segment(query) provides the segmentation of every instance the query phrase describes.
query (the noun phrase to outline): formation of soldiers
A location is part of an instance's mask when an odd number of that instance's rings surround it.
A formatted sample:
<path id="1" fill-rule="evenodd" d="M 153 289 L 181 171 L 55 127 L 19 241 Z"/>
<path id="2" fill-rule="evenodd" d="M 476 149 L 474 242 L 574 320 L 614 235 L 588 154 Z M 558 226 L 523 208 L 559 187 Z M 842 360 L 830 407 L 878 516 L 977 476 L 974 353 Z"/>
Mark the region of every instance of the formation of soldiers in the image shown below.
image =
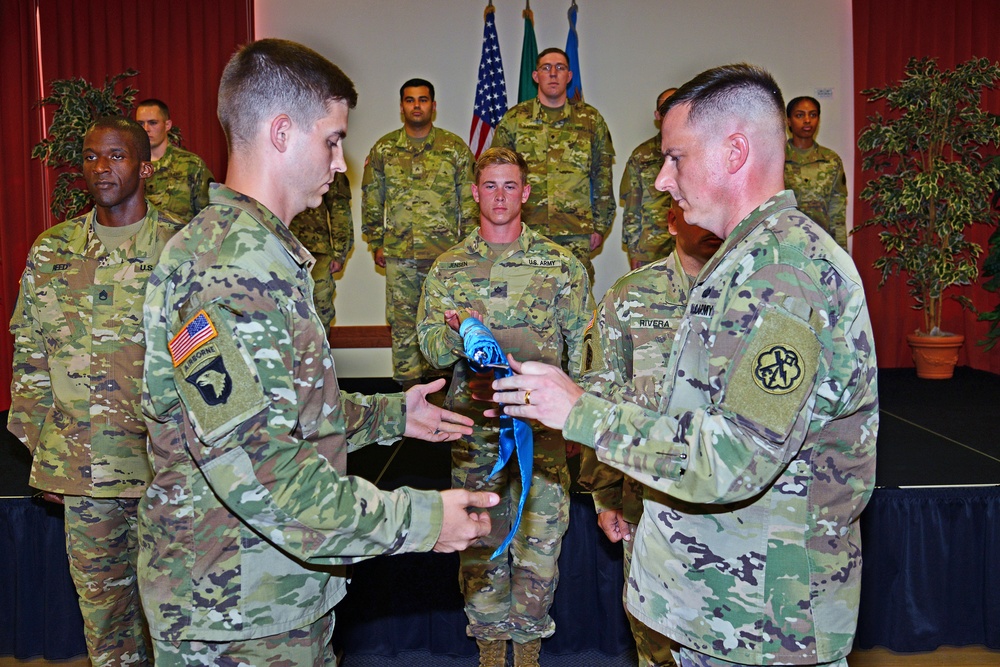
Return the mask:
<path id="1" fill-rule="evenodd" d="M 853 638 L 860 567 L 856 520 L 873 487 L 877 398 L 867 310 L 842 232 L 846 189 L 839 157 L 814 142 L 820 103 L 798 97 L 785 108 L 771 75 L 747 64 L 716 68 L 656 98 L 660 133 L 632 152 L 620 187 L 631 271 L 593 309 L 591 257 L 604 243 L 614 219 L 611 134 L 596 108 L 566 97 L 572 73 L 562 49 L 544 49 L 533 74 L 539 95 L 510 109 L 478 162 L 460 138 L 434 125 L 434 85 L 414 78 L 400 87 L 401 127 L 378 140 L 366 159 L 362 187 L 362 234 L 386 278 L 386 317 L 393 331 L 393 373 L 404 393 L 370 396 L 340 393 L 329 344 L 336 281 L 354 242 L 343 142 L 357 94 L 347 75 L 319 54 L 297 43 L 265 38 L 240 48 L 222 73 L 219 114 L 231 150 L 226 183 L 217 185 L 198 156 L 169 145 L 170 111 L 159 99 L 141 102 L 134 117 L 98 120 L 84 138 L 84 174 L 95 210 L 44 232 L 31 249 L 11 327 L 15 342 L 10 429 L 33 451 L 32 484 L 66 507 L 67 549 L 94 665 L 284 664 L 331 662 L 332 608 L 346 593 L 343 565 L 377 555 L 418 551 L 461 552 L 460 583 L 482 667 L 503 667 L 512 640 L 515 667 L 537 667 L 541 640 L 556 631 L 548 611 L 558 579 L 558 559 L 569 516 L 566 441 L 585 444 L 582 480 L 593 492 L 600 526 L 610 540 L 626 542 L 626 603 L 642 665 L 828 664 L 841 667 Z M 405 437 L 452 444 L 452 490 L 382 490 L 345 472 L 347 449 Z M 496 456 L 499 412 L 534 421 L 534 479 L 519 536 L 497 561 L 489 557 L 508 530 L 519 490 L 516 473 L 489 478 Z M 484 321 L 511 356 L 512 378 L 474 374 L 460 355 L 459 322 L 470 315 Z M 276 78 L 299 88 L 281 101 L 265 94 Z M 444 409 L 427 399 L 446 385 L 441 372 L 452 378 Z"/>

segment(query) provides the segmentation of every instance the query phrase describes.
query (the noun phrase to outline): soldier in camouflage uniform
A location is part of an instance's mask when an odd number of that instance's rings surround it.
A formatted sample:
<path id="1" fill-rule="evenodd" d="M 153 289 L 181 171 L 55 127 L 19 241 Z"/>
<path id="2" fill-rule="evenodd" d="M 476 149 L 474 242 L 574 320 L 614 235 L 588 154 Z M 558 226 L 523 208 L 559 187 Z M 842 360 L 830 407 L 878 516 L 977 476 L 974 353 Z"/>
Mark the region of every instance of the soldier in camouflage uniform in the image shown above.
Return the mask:
<path id="1" fill-rule="evenodd" d="M 14 365 L 8 428 L 32 451 L 31 485 L 46 492 L 46 499 L 65 503 L 66 544 L 71 574 L 78 593 L 89 657 L 94 667 L 150 666 L 147 630 L 139 602 L 136 580 L 137 553 L 136 507 L 151 475 L 146 454 L 146 430 L 139 409 L 144 348 L 142 308 L 147 280 L 165 243 L 184 223 L 156 210 L 143 198 L 143 184 L 152 172 L 148 138 L 140 126 L 126 118 L 103 118 L 84 136 L 83 175 L 96 204 L 92 212 L 57 225 L 40 235 L 30 250 L 10 328 L 14 339 Z"/>
<path id="2" fill-rule="evenodd" d="M 489 515 L 468 514 L 465 507 L 496 504 L 496 494 L 402 489 L 385 493 L 364 480 L 345 475 L 346 449 L 377 441 L 387 444 L 402 435 L 443 442 L 471 432 L 471 420 L 428 404 L 426 394 L 444 384 L 417 386 L 406 395 L 341 395 L 327 338 L 313 307 L 310 252 L 287 230 L 286 223 L 308 206 L 318 206 L 335 173 L 344 171 L 343 145 L 349 109 L 357 101 L 353 84 L 339 69 L 316 52 L 285 40 L 261 40 L 240 48 L 224 70 L 219 90 L 219 114 L 231 151 L 226 186 L 212 186 L 211 203 L 168 244 L 149 284 L 145 314 L 147 348 L 142 407 L 150 432 L 153 479 L 140 507 L 140 585 L 158 665 L 331 665 L 332 607 L 345 595 L 345 565 L 378 554 L 460 549 L 489 532 Z M 309 81 L 282 100 L 269 94 L 277 82 Z"/>
<path id="3" fill-rule="evenodd" d="M 669 256 L 620 278 L 606 295 L 597 312 L 596 326 L 588 327 L 585 339 L 583 382 L 589 391 L 597 395 L 628 400 L 655 411 L 661 400 L 666 364 L 679 323 L 684 313 L 690 289 L 700 271 L 723 242 L 709 231 L 686 223 L 679 205 L 672 201 L 667 224 L 668 231 L 676 240 L 676 248 Z M 632 558 L 632 538 L 642 513 L 643 485 L 613 467 L 599 462 L 593 449 L 586 447 L 582 450 L 580 483 L 592 493 L 600 527 L 610 541 L 624 543 L 624 577 L 628 581 Z M 628 615 L 641 667 L 666 667 L 674 664 L 669 639 Z"/>
<path id="4" fill-rule="evenodd" d="M 509 148 L 524 156 L 529 165 L 529 182 L 532 194 L 522 211 L 525 221 L 533 229 L 568 249 L 584 263 L 593 279 L 592 253 L 600 247 L 612 226 L 615 213 L 612 173 L 614 150 L 610 134 L 603 118 L 595 108 L 581 101 L 567 99 L 567 87 L 572 78 L 565 52 L 557 48 L 549 48 L 540 52 L 532 78 L 538 85 L 538 97 L 510 108 L 496 128 L 492 146 Z"/>
<path id="5" fill-rule="evenodd" d="M 814 142 L 820 119 L 820 103 L 812 97 L 797 97 L 790 101 L 786 108 L 787 122 L 792 137 L 786 142 L 785 157 L 785 187 L 795 193 L 798 208 L 823 227 L 844 250 L 848 250 L 848 235 L 846 217 L 848 191 L 843 163 L 837 153 Z"/>
<path id="6" fill-rule="evenodd" d="M 659 132 L 635 148 L 627 161 L 620 185 L 620 200 L 623 211 L 622 241 L 628 255 L 630 269 L 635 269 L 668 256 L 675 249 L 674 237 L 667 228 L 667 219 L 672 200 L 668 193 L 658 190 L 655 186 L 655 181 L 663 162 L 660 136 Z M 677 89 L 669 88 L 658 96 L 654 113 L 654 123 L 659 130 L 661 120 L 660 107 Z"/>
<path id="7" fill-rule="evenodd" d="M 335 317 L 335 296 L 336 286 L 334 274 L 342 270 L 348 254 L 353 246 L 354 232 L 351 208 L 351 189 L 346 173 L 337 173 L 320 206 L 303 211 L 292 220 L 289 229 L 312 254 L 316 262 L 311 272 L 314 283 L 314 297 L 317 313 L 324 327 L 328 332 Z"/>
<path id="8" fill-rule="evenodd" d="M 455 367 L 447 405 L 477 416 L 485 405 L 473 399 L 475 376 L 461 357 L 462 343 L 458 331 L 460 317 L 471 311 L 491 329 L 503 349 L 523 358 L 559 364 L 566 349 L 574 369 L 579 368 L 582 338 L 590 308 L 588 279 L 583 265 L 571 254 L 521 223 L 520 206 L 528 197 L 527 166 L 522 157 L 507 149 L 490 148 L 477 161 L 475 195 L 481 211 L 479 229 L 438 259 L 427 278 L 417 320 L 421 351 L 436 368 Z M 532 482 L 520 526 L 507 553 L 490 562 L 489 557 L 508 533 L 521 491 L 518 473 L 507 468 L 490 481 L 485 480 L 498 459 L 497 423 L 478 416 L 474 435 L 456 441 L 452 450 L 452 487 L 500 492 L 503 502 L 492 510 L 493 531 L 485 541 L 461 554 L 460 579 L 469 625 L 466 632 L 478 642 L 483 667 L 502 667 L 508 639 L 514 641 L 516 667 L 536 665 L 541 638 L 551 636 L 556 627 L 548 613 L 556 587 L 558 557 L 569 518 L 569 478 L 564 441 L 559 433 L 539 425 L 534 431 L 534 461 Z"/>
<path id="9" fill-rule="evenodd" d="M 410 79 L 400 89 L 400 111 L 404 121 L 403 127 L 384 136 L 376 142 L 366 160 L 362 186 L 362 231 L 377 264 L 386 270 L 386 315 L 392 338 L 393 378 L 405 388 L 421 380 L 430 370 L 420 351 L 416 333 L 416 308 L 427 272 L 439 255 L 466 236 L 475 226 L 478 214 L 471 192 L 473 156 L 465 142 L 451 132 L 432 126 L 436 108 L 433 85 L 424 79 Z"/>
<path id="10" fill-rule="evenodd" d="M 846 667 L 856 628 L 861 572 L 858 518 L 873 489 L 878 418 L 877 375 L 870 322 L 859 277 L 850 258 L 819 225 L 797 210 L 793 193 L 783 190 L 784 109 L 777 84 L 767 72 L 744 63 L 708 70 L 680 88 L 668 102 L 662 128 L 665 163 L 657 182 L 684 208 L 686 219 L 726 240 L 698 276 L 669 356 L 658 410 L 581 391 L 559 369 L 528 361 L 516 368 L 522 375 L 496 380 L 494 396 L 512 416 L 534 418 L 595 449 L 599 458 L 649 486 L 636 538 L 627 595 L 628 608 L 638 619 L 681 644 L 675 658 L 682 667 L 795 664 Z"/>
<path id="11" fill-rule="evenodd" d="M 154 172 L 146 184 L 146 196 L 158 209 L 169 212 L 185 221 L 189 220 L 208 204 L 209 185 L 215 179 L 202 159 L 193 153 L 171 145 L 168 136 L 172 123 L 167 105 L 160 100 L 151 98 L 139 103 L 136 109 L 136 120 L 146 131 L 151 142 Z"/>

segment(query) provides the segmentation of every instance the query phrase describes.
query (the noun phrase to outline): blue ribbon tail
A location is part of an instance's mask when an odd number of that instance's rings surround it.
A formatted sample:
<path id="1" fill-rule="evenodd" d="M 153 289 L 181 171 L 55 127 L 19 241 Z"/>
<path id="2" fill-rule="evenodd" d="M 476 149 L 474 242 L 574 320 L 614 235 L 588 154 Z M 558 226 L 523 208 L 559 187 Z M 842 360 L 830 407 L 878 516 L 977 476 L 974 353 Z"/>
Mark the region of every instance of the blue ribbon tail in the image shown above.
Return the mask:
<path id="1" fill-rule="evenodd" d="M 521 419 L 509 418 L 513 423 L 513 438 L 516 443 L 517 460 L 519 465 L 521 478 L 521 491 L 516 514 L 509 533 L 501 544 L 491 556 L 490 560 L 496 559 L 500 554 L 505 553 L 518 529 L 521 522 L 524 506 L 531 486 L 533 459 L 533 433 L 529 424 Z M 503 422 L 501 421 L 501 432 L 503 432 Z"/>

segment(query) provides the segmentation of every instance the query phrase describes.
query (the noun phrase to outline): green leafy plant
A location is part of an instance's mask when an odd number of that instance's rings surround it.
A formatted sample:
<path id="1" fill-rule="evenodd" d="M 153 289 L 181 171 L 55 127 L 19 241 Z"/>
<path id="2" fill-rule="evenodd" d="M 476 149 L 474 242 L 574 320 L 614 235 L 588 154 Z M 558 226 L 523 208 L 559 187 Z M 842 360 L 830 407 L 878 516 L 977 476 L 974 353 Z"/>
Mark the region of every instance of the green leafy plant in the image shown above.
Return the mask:
<path id="1" fill-rule="evenodd" d="M 1000 226 L 998 226 L 990 236 L 987 244 L 988 250 L 983 262 L 982 274 L 987 278 L 982 287 L 993 292 L 1000 292 Z M 992 310 L 980 313 L 978 319 L 989 322 L 989 331 L 985 339 L 981 343 L 987 351 L 991 349 L 1000 341 L 1000 300 Z M 1000 190 L 993 197 L 993 206 L 996 211 L 1000 207 Z M 1000 168 L 1000 155 L 991 160 Z"/>
<path id="2" fill-rule="evenodd" d="M 968 240 L 966 233 L 973 224 L 996 224 L 998 215 L 990 200 L 1000 185 L 1000 162 L 983 157 L 982 148 L 1000 146 L 1000 123 L 980 107 L 983 88 L 994 89 L 1000 81 L 1000 65 L 976 57 L 952 69 L 940 70 L 934 58 L 912 59 L 906 65 L 903 79 L 896 84 L 862 91 L 870 101 L 886 100 L 886 116 L 876 112 L 859 136 L 858 145 L 863 154 L 863 168 L 876 173 L 859 195 L 871 204 L 872 216 L 858 225 L 858 230 L 876 226 L 884 252 L 872 265 L 882 273 L 881 285 L 896 272 L 904 275 L 916 309 L 923 310 L 924 326 L 919 333 L 941 336 L 941 309 L 946 290 L 952 286 L 969 285 L 977 280 L 981 246 Z M 973 305 L 966 295 L 947 294 L 966 307 Z"/>

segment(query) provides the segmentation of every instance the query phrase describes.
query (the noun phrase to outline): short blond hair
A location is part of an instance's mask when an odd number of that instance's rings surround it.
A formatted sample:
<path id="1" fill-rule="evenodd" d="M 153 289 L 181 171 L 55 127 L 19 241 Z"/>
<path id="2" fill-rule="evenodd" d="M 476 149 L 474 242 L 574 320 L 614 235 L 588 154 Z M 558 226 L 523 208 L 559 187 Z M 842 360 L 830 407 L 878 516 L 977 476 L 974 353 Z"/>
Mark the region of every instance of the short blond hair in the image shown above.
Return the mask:
<path id="1" fill-rule="evenodd" d="M 477 161 L 474 168 L 474 181 L 478 186 L 480 176 L 483 170 L 487 167 L 494 165 L 516 165 L 520 169 L 522 186 L 527 184 L 528 174 L 528 165 L 522 156 L 518 153 L 508 148 L 502 147 L 492 147 L 483 152 Z"/>

